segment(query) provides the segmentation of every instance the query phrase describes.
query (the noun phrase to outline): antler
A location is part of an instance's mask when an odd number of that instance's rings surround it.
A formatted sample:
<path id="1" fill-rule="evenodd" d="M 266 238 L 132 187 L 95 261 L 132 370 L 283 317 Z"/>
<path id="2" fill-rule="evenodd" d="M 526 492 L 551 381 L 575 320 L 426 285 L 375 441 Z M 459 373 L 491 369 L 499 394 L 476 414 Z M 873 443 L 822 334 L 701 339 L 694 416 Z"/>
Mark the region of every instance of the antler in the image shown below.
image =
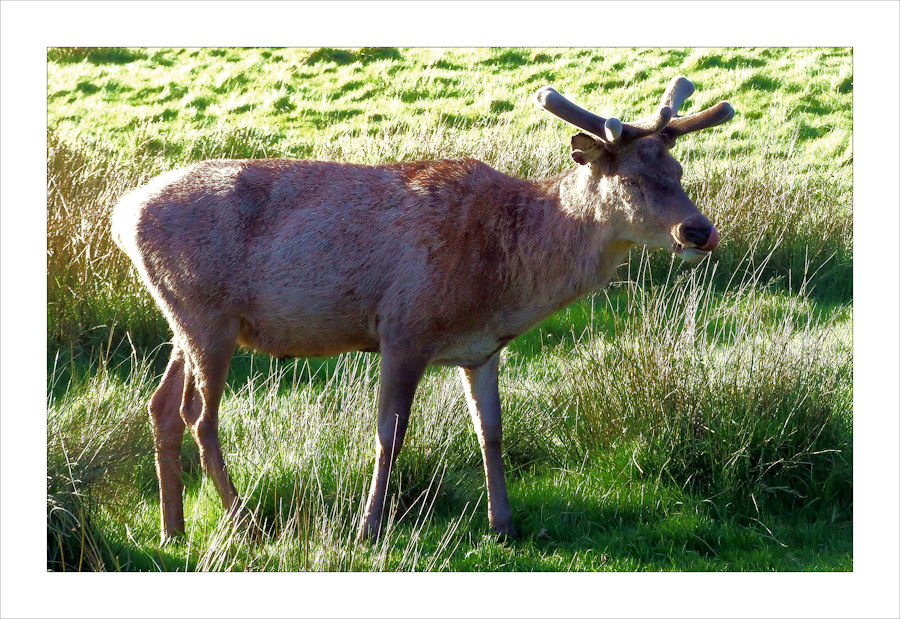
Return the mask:
<path id="1" fill-rule="evenodd" d="M 688 133 L 720 124 L 730 120 L 734 114 L 734 110 L 728 103 L 723 101 L 708 109 L 683 117 L 676 116 L 681 105 L 695 90 L 694 84 L 684 77 L 680 76 L 673 79 L 669 84 L 662 98 L 662 104 L 670 106 L 675 114 L 666 127 L 664 132 L 667 138 L 673 139 Z"/>
<path id="2" fill-rule="evenodd" d="M 622 124 L 622 137 L 618 139 L 611 145 L 617 149 L 623 148 L 632 142 L 640 138 L 656 134 L 665 129 L 673 115 L 673 109 L 664 105 L 659 108 L 656 115 L 647 120 L 634 123 Z"/>
<path id="3" fill-rule="evenodd" d="M 670 81 L 661 100 L 661 105 L 670 107 L 677 118 L 679 109 L 683 102 L 691 96 L 695 90 L 695 85 L 683 76 L 678 76 Z"/>
<path id="4" fill-rule="evenodd" d="M 586 110 L 566 99 L 550 86 L 545 86 L 536 93 L 536 100 L 539 105 L 556 116 L 572 124 L 601 138 L 608 149 L 619 150 L 639 138 L 658 133 L 665 128 L 673 114 L 671 107 L 664 106 L 659 109 L 656 116 L 646 121 L 626 124 L 614 117 L 607 119 Z"/>
<path id="5" fill-rule="evenodd" d="M 573 125 L 600 137 L 606 137 L 607 122 L 613 121 L 610 128 L 617 127 L 621 133 L 621 123 L 615 118 L 606 119 L 590 112 L 576 105 L 561 95 L 554 88 L 546 86 L 537 91 L 536 98 L 538 104 L 551 113 Z M 616 138 L 610 137 L 611 140 Z"/>
<path id="6" fill-rule="evenodd" d="M 725 122 L 731 119 L 734 115 L 734 110 L 730 104 L 723 100 L 714 106 L 705 110 L 683 117 L 674 118 L 665 129 L 666 136 L 673 139 L 685 134 L 717 125 Z"/>
<path id="7" fill-rule="evenodd" d="M 720 124 L 733 118 L 734 110 L 728 103 L 723 101 L 708 109 L 683 117 L 678 117 L 678 110 L 685 100 L 691 96 L 695 90 L 695 85 L 683 76 L 679 76 L 670 81 L 661 100 L 661 106 L 654 117 L 641 122 L 631 123 L 623 123 L 615 117 L 605 118 L 590 112 L 569 101 L 550 86 L 543 87 L 536 94 L 536 99 L 539 105 L 551 113 L 573 125 L 600 137 L 608 150 L 617 151 L 622 149 L 639 138 L 662 133 L 669 139 L 674 139 L 684 134 Z"/>

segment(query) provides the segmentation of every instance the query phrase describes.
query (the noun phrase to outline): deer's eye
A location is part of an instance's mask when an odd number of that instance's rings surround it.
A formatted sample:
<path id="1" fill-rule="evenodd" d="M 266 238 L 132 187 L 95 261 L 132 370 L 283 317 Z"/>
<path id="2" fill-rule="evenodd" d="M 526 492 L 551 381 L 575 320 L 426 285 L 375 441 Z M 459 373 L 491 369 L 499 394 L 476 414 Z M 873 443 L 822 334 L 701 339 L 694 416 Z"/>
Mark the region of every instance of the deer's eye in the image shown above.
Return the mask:
<path id="1" fill-rule="evenodd" d="M 627 186 L 632 187 L 636 187 L 639 185 L 638 181 L 632 178 L 624 178 L 623 183 Z"/>

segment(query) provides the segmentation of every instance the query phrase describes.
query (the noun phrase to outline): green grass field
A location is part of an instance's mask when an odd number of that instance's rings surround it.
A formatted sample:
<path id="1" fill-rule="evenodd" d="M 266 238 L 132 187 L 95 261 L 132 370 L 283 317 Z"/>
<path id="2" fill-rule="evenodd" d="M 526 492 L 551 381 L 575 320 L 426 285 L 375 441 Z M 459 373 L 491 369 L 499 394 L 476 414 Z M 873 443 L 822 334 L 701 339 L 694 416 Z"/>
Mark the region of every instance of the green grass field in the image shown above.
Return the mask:
<path id="1" fill-rule="evenodd" d="M 48 52 L 48 200 L 47 567 L 54 570 L 844 570 L 853 569 L 852 422 L 852 54 L 838 48 L 682 49 L 170 49 L 54 48 Z M 635 120 L 653 111 L 668 80 L 682 73 L 698 86 L 687 113 L 726 98 L 738 112 L 729 124 L 680 139 L 673 152 L 685 167 L 684 188 L 719 229 L 722 241 L 712 257 L 690 267 L 663 251 L 633 251 L 611 286 L 567 308 L 511 343 L 501 359 L 504 447 L 513 514 L 522 539 L 502 544 L 489 534 L 480 454 L 454 370 L 431 369 L 418 390 L 406 442 L 393 475 L 389 522 L 381 540 L 373 546 L 354 542 L 372 466 L 378 356 L 359 353 L 326 359 L 275 360 L 240 349 L 235 356 L 222 406 L 220 434 L 229 470 L 266 530 L 259 544 L 228 524 L 190 438 L 184 440 L 186 540 L 160 547 L 157 486 L 146 405 L 168 359 L 169 328 L 108 234 L 108 214 L 119 196 L 158 173 L 204 158 L 278 156 L 368 163 L 475 156 L 505 173 L 536 179 L 573 166 L 567 148 L 574 129 L 537 108 L 532 94 L 546 83 L 597 113 Z"/>

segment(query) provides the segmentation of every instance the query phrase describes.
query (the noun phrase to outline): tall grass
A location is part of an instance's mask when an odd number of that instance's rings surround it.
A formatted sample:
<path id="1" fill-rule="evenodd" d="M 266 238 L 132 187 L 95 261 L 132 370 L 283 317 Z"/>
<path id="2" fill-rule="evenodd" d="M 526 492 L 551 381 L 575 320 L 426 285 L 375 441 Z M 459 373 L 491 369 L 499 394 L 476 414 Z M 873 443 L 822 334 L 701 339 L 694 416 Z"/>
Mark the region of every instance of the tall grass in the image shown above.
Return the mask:
<path id="1" fill-rule="evenodd" d="M 122 409 L 121 403 L 145 401 L 151 392 L 145 380 L 121 380 L 108 370 L 106 360 L 102 354 L 99 372 L 80 378 L 69 372 L 70 381 L 60 401 L 53 396 L 57 386 L 59 364 L 55 365 L 48 384 L 47 469 L 48 569 L 100 570 L 116 568 L 116 555 L 102 529 L 95 524 L 102 510 L 126 507 L 133 494 L 152 487 L 155 476 L 154 463 L 145 456 L 152 454 L 153 444 L 146 417 L 134 414 L 134 409 Z M 137 377 L 149 370 L 145 359 L 131 358 L 133 376 Z"/>
<path id="2" fill-rule="evenodd" d="M 770 499 L 786 501 L 795 509 L 811 496 L 826 496 L 846 507 L 851 503 L 852 370 L 848 332 L 806 314 L 804 296 L 794 296 L 774 313 L 763 300 L 765 295 L 752 277 L 723 296 L 714 294 L 712 269 L 676 276 L 676 281 L 650 286 L 634 285 L 625 302 L 626 319 L 613 342 L 590 333 L 567 354 L 560 380 L 562 386 L 554 398 L 555 409 L 568 415 L 584 449 L 600 454 L 627 446 L 633 447 L 633 462 L 640 475 L 658 479 L 663 477 L 702 495 L 724 494 L 736 500 L 752 501 L 756 510 Z M 756 278 L 766 268 L 756 267 Z"/>
<path id="3" fill-rule="evenodd" d="M 60 142 L 54 132 L 48 132 L 48 216 L 47 229 L 48 341 L 52 350 L 64 345 L 98 345 L 108 339 L 112 326 L 123 324 L 138 343 L 151 346 L 168 339 L 167 328 L 149 296 L 144 292 L 125 255 L 113 244 L 109 231 L 109 219 L 112 207 L 123 193 L 150 177 L 153 169 L 141 161 L 125 163 L 106 153 L 92 152 Z"/>
<path id="4" fill-rule="evenodd" d="M 827 503 L 842 513 L 852 506 L 851 377 L 849 333 L 830 320 L 810 315 L 803 296 L 790 296 L 787 305 L 767 310 L 754 280 L 722 294 L 715 292 L 714 266 L 672 276 L 678 281 L 640 285 L 648 264 L 644 259 L 632 285 L 625 286 L 616 330 L 609 335 L 586 329 L 573 344 L 548 346 L 540 358 L 506 354 L 501 380 L 505 412 L 505 456 L 513 479 L 549 468 L 577 468 L 589 460 L 618 472 L 618 484 L 671 483 L 694 495 L 712 498 L 718 509 L 760 518 L 783 509 L 816 512 L 815 502 Z M 316 371 L 289 363 L 278 365 L 258 357 L 245 382 L 232 381 L 223 403 L 221 435 L 232 475 L 266 534 L 264 544 L 252 545 L 222 517 L 217 496 L 199 472 L 195 448 L 188 449 L 188 539 L 182 569 L 434 569 L 452 566 L 460 541 L 484 515 L 480 459 L 455 373 L 441 369 L 428 373 L 419 390 L 405 449 L 394 470 L 395 496 L 385 538 L 372 549 L 353 542 L 370 473 L 378 357 L 354 353 Z M 66 568 L 117 569 L 134 551 L 123 529 L 147 543 L 158 535 L 152 450 L 144 409 L 156 378 L 147 360 L 131 357 L 131 370 L 123 381 L 102 370 L 48 402 L 49 539 L 51 564 Z M 143 568 L 163 569 L 159 559 Z"/>

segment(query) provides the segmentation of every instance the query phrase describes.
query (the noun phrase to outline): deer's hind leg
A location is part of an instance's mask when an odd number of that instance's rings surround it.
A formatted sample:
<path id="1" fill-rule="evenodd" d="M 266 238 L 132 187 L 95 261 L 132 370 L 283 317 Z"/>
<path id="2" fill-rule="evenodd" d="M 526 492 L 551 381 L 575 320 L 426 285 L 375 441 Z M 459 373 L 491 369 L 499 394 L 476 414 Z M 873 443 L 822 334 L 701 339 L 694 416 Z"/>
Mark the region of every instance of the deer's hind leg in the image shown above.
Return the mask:
<path id="1" fill-rule="evenodd" d="M 185 532 L 182 497 L 183 486 L 180 454 L 185 425 L 179 413 L 183 390 L 185 371 L 185 359 L 182 351 L 175 342 L 170 360 L 160 385 L 152 397 L 148 406 L 155 441 L 155 463 L 159 482 L 161 525 L 161 534 L 163 543 Z"/>
<path id="2" fill-rule="evenodd" d="M 238 515 L 239 503 L 235 487 L 227 471 L 218 435 L 218 412 L 221 398 L 223 394 L 228 370 L 237 339 L 238 321 L 231 319 L 224 319 L 213 324 L 209 320 L 205 324 L 210 326 L 203 332 L 183 333 L 186 344 L 188 360 L 185 371 L 180 413 L 198 446 L 203 469 L 210 477 L 222 501 L 226 513 L 233 517 Z"/>

